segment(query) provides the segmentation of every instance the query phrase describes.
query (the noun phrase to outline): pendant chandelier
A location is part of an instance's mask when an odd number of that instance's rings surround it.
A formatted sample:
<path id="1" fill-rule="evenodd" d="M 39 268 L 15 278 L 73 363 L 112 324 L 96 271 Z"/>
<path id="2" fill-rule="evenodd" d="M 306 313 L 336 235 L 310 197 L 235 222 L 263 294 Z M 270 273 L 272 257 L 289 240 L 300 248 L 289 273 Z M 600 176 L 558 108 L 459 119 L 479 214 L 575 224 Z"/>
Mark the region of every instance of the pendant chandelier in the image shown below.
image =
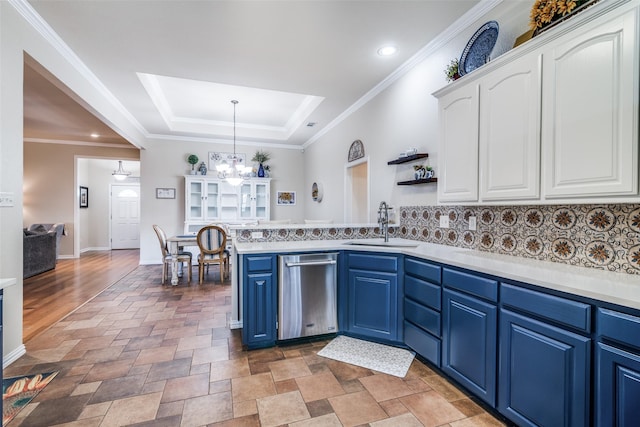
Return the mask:
<path id="1" fill-rule="evenodd" d="M 236 100 L 232 100 L 233 108 L 233 155 L 231 159 L 231 166 L 225 159 L 216 166 L 219 178 L 224 179 L 233 186 L 241 185 L 246 175 L 251 171 L 252 167 L 245 167 L 242 163 L 241 159 L 239 159 L 236 153 L 236 105 L 240 102 Z"/>
<path id="2" fill-rule="evenodd" d="M 114 178 L 118 180 L 122 180 L 126 179 L 130 174 L 131 176 L 131 172 L 123 170 L 122 161 L 119 161 L 119 165 L 118 169 L 113 172 L 112 174 Z"/>

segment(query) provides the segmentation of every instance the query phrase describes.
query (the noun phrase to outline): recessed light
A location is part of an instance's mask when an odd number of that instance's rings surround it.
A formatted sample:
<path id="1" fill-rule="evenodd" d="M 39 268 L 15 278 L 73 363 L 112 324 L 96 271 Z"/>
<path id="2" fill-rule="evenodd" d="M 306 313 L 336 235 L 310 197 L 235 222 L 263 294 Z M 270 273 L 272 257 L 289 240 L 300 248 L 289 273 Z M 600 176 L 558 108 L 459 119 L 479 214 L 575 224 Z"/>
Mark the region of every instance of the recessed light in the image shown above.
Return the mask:
<path id="1" fill-rule="evenodd" d="M 92 133 L 89 135 L 93 138 L 98 138 L 100 135 L 97 133 Z"/>
<path id="2" fill-rule="evenodd" d="M 381 47 L 377 50 L 378 55 L 383 56 L 389 56 L 395 54 L 398 50 L 396 46 L 390 45 L 386 45 Z"/>

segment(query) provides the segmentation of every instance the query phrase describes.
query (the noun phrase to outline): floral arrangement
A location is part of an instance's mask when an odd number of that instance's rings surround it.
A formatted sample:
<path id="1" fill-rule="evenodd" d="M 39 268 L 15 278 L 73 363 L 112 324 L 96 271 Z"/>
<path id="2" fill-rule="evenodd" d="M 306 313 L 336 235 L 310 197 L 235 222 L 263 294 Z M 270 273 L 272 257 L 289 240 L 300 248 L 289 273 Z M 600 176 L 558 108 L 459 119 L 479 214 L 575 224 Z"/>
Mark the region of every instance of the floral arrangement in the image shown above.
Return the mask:
<path id="1" fill-rule="evenodd" d="M 445 68 L 444 72 L 446 76 L 448 82 L 450 82 L 456 80 L 460 77 L 459 72 L 459 61 L 456 57 L 450 61 L 449 65 Z"/>
<path id="2" fill-rule="evenodd" d="M 591 2 L 591 0 L 536 0 L 533 5 L 530 14 L 530 28 L 534 30 L 539 30 L 554 21 L 562 18 L 572 13 L 578 7 L 586 3 Z"/>
<path id="3" fill-rule="evenodd" d="M 252 159 L 253 162 L 256 162 L 262 164 L 266 162 L 270 159 L 270 155 L 268 152 L 257 150 Z"/>

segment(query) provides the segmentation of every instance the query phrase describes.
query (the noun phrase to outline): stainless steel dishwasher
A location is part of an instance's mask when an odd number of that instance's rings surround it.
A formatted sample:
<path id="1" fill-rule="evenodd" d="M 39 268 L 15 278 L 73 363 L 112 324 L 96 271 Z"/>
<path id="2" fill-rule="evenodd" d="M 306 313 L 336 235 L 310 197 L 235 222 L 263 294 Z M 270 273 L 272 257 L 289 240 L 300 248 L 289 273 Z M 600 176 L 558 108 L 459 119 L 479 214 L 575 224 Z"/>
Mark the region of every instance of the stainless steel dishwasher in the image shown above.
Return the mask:
<path id="1" fill-rule="evenodd" d="M 278 256 L 279 263 L 278 292 L 278 339 L 282 340 L 287 339 L 332 333 L 338 332 L 337 315 L 337 253 L 282 255 Z"/>

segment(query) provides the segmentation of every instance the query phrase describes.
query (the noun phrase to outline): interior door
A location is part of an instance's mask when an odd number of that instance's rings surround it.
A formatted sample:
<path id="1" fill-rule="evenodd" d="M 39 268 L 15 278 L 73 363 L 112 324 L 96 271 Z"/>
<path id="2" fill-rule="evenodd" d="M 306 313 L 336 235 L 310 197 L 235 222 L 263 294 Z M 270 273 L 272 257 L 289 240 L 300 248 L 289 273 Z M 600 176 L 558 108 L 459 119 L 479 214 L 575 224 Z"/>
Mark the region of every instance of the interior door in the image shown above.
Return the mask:
<path id="1" fill-rule="evenodd" d="M 116 185 L 111 185 L 111 249 L 129 249 L 140 248 L 140 188 L 139 184 L 127 185 Z"/>

